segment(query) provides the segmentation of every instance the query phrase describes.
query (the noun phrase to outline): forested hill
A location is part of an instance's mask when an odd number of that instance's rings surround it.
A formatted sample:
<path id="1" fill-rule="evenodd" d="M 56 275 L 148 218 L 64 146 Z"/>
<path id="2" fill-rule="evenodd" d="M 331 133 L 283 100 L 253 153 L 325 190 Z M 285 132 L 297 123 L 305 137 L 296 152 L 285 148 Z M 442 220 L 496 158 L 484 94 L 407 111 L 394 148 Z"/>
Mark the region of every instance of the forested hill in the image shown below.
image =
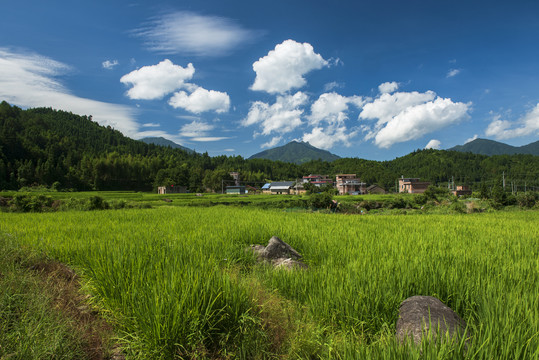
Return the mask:
<path id="1" fill-rule="evenodd" d="M 139 140 L 147 144 L 153 144 L 161 146 L 170 147 L 174 149 L 181 149 L 190 153 L 194 152 L 194 150 L 188 148 L 178 144 L 170 140 L 166 139 L 162 137 L 146 137 Z"/>
<path id="2" fill-rule="evenodd" d="M 239 171 L 243 182 L 258 186 L 266 181 L 291 180 L 310 174 L 326 174 L 332 176 L 339 173 L 355 173 L 370 185 L 376 183 L 389 190 L 394 189 L 396 179 L 402 175 L 406 177 L 419 177 L 443 186 L 453 176 L 456 183 L 473 185 L 483 181 L 490 183 L 497 181 L 505 174 L 506 181 L 539 187 L 539 156 L 527 155 L 516 155 L 488 156 L 450 151 L 428 150 L 419 150 L 400 158 L 382 162 L 353 158 L 343 158 L 330 162 L 319 160 L 313 160 L 300 165 L 265 159 L 245 159 L 240 156 L 221 156 L 211 157 L 207 154 L 189 153 L 182 150 L 146 143 L 128 138 L 112 128 L 100 126 L 87 117 L 45 108 L 22 110 L 3 101 L 0 105 L 0 190 L 18 189 L 24 186 L 43 185 L 60 189 L 89 190 L 153 190 L 156 186 L 172 184 L 187 186 L 193 193 L 208 189 L 221 190 L 222 179 L 227 180 L 231 171 Z"/>
<path id="3" fill-rule="evenodd" d="M 319 149 L 305 142 L 292 141 L 286 145 L 266 150 L 253 155 L 248 159 L 257 159 L 255 158 L 267 159 L 277 161 L 289 162 L 297 164 L 302 164 L 312 160 L 332 161 L 341 158 L 325 150 Z"/>
<path id="4" fill-rule="evenodd" d="M 524 154 L 539 155 L 539 141 L 518 147 L 487 139 L 476 139 L 463 145 L 458 145 L 448 150 L 464 152 L 470 152 L 476 154 L 489 155 L 503 155 Z"/>

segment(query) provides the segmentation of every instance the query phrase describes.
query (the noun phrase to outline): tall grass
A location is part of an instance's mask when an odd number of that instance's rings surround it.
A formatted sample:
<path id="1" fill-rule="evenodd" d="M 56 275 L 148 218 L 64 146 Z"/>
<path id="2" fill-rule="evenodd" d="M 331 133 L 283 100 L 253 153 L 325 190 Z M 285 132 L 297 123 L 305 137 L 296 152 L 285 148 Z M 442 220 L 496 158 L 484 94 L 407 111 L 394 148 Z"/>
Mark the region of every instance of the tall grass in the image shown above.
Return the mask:
<path id="1" fill-rule="evenodd" d="M 284 212 L 218 206 L 210 208 L 163 207 L 159 209 L 35 214 L 3 214 L 0 220 L 0 232 L 14 235 L 19 242 L 44 251 L 78 268 L 87 280 L 87 288 L 95 297 L 96 305 L 109 313 L 123 329 L 125 347 L 133 356 L 149 358 L 196 357 L 269 358 L 283 354 L 291 358 L 459 358 L 464 357 L 533 359 L 539 356 L 539 212 L 460 215 L 382 216 L 350 216 Z M 398 344 L 394 337 L 399 302 L 412 295 L 434 295 L 451 307 L 467 321 L 469 338 L 466 343 L 414 346 Z M 265 244 L 272 235 L 277 235 L 302 253 L 310 268 L 306 271 L 275 271 L 265 266 L 258 266 L 244 248 L 253 243 Z M 279 346 L 275 347 L 275 335 L 279 333 Z"/>

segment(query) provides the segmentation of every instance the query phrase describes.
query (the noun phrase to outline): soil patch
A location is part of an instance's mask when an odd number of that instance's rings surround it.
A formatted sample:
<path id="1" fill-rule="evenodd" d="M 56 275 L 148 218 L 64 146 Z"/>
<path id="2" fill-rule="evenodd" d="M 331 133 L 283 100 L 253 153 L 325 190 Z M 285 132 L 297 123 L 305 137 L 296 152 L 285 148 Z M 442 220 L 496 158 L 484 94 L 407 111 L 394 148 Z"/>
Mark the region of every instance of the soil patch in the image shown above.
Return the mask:
<path id="1" fill-rule="evenodd" d="M 29 268 L 36 272 L 42 278 L 44 287 L 43 290 L 48 291 L 52 294 L 54 299 L 53 306 L 61 315 L 69 318 L 75 333 L 79 335 L 83 343 L 83 347 L 88 359 L 95 360 L 103 360 L 107 359 L 122 360 L 125 358 L 122 354 L 119 348 L 113 341 L 114 334 L 112 327 L 91 308 L 88 303 L 89 295 L 83 295 L 80 291 L 81 284 L 78 277 L 74 271 L 65 265 L 56 261 L 40 261 Z"/>

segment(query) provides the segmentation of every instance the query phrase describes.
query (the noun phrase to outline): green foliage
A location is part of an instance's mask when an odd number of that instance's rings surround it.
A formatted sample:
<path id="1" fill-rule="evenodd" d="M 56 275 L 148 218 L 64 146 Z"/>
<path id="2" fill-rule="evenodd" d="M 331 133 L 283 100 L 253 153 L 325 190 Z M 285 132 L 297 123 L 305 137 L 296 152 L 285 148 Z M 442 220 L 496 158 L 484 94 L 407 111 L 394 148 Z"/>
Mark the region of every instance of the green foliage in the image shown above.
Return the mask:
<path id="1" fill-rule="evenodd" d="M 175 184 L 188 187 L 191 192 L 202 192 L 207 188 L 214 190 L 219 188 L 217 179 L 220 175 L 234 171 L 240 171 L 242 182 L 257 187 L 267 179 L 276 180 L 296 179 L 308 174 L 322 174 L 355 173 L 367 184 L 378 184 L 388 190 L 395 190 L 395 180 L 402 175 L 418 177 L 439 185 L 443 184 L 453 177 L 457 184 L 474 184 L 482 182 L 488 187 L 492 187 L 497 178 L 504 172 L 522 186 L 539 188 L 539 156 L 527 155 L 500 155 L 491 157 L 453 151 L 421 150 L 393 160 L 381 162 L 354 158 L 339 159 L 328 162 L 317 158 L 298 165 L 292 163 L 262 159 L 246 160 L 240 156 L 221 156 L 211 157 L 207 154 L 190 153 L 179 149 L 145 143 L 128 138 L 112 128 L 100 126 L 87 116 L 80 116 L 67 112 L 43 108 L 23 110 L 2 101 L 0 110 L 0 189 L 13 190 L 28 186 L 41 185 L 57 189 L 94 190 L 123 190 L 150 191 L 158 186 Z"/>
<path id="2" fill-rule="evenodd" d="M 528 192 L 526 193 L 521 193 L 517 195 L 516 200 L 519 206 L 523 208 L 531 208 L 535 206 L 539 199 L 539 193 L 536 193 Z"/>
<path id="3" fill-rule="evenodd" d="M 333 197 L 330 193 L 326 192 L 322 192 L 320 193 L 314 193 L 309 196 L 308 202 L 307 202 L 310 207 L 316 209 L 326 209 L 332 206 L 333 204 Z"/>
<path id="4" fill-rule="evenodd" d="M 423 194 L 423 197 L 427 200 L 440 201 L 441 199 L 445 199 L 451 196 L 451 194 L 447 188 L 440 187 L 436 187 L 432 185 L 427 188 Z"/>

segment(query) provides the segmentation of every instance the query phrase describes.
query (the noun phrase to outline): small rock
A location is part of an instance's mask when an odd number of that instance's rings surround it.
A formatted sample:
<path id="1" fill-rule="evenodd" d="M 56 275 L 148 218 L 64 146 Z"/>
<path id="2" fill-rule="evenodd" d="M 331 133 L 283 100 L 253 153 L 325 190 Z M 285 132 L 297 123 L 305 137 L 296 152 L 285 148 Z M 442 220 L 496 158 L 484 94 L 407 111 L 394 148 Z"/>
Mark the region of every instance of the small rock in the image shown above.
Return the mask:
<path id="1" fill-rule="evenodd" d="M 444 304 L 437 298 L 429 296 L 412 296 L 402 302 L 399 308 L 399 318 L 396 325 L 396 336 L 402 342 L 408 337 L 412 337 L 415 344 L 420 344 L 422 337 L 428 335 L 434 341 L 438 335 L 438 328 L 443 340 L 447 331 L 452 340 L 457 333 L 463 333 L 466 326 L 465 321 L 461 318 L 450 308 Z"/>
<path id="2" fill-rule="evenodd" d="M 299 268 L 306 269 L 307 265 L 304 263 L 300 261 L 294 260 L 290 258 L 286 259 L 282 258 L 278 258 L 280 259 L 277 259 L 272 262 L 273 266 L 277 269 L 281 268 L 291 270 L 295 268 Z"/>

